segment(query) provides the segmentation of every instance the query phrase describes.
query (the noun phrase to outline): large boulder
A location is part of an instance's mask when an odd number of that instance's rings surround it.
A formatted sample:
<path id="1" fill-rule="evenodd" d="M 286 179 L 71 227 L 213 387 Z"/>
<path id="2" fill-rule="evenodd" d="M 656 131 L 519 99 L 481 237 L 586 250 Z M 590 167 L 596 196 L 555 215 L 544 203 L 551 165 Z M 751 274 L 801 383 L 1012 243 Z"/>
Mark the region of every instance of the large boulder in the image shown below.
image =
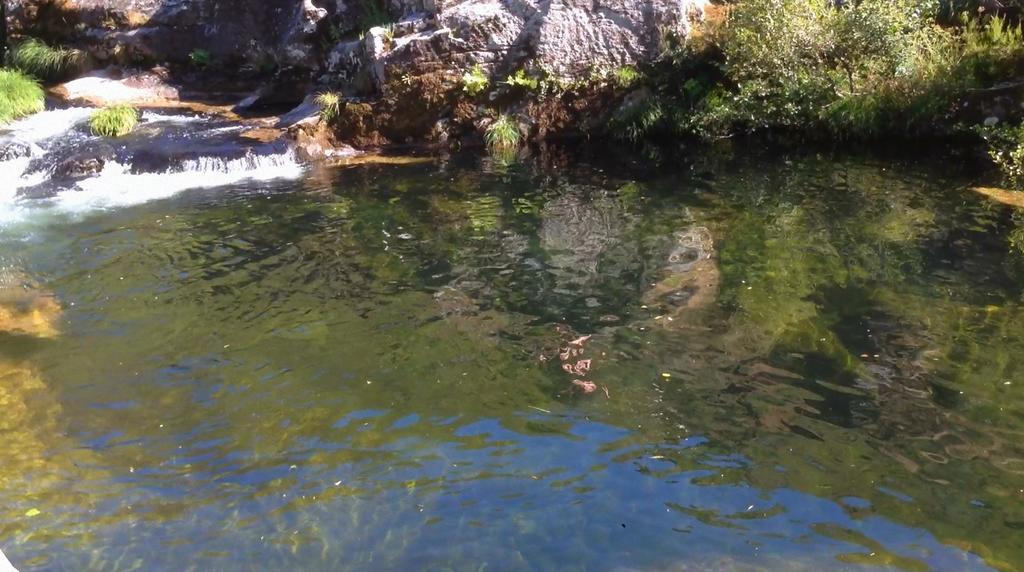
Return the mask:
<path id="1" fill-rule="evenodd" d="M 657 55 L 665 38 L 672 34 L 685 37 L 695 21 L 701 18 L 706 0 L 563 0 L 559 2 L 548 0 L 465 0 L 443 8 L 439 17 L 441 24 L 453 31 L 453 35 L 466 41 L 473 51 L 489 55 L 511 68 L 519 67 L 528 58 L 538 66 L 556 75 L 576 75 L 592 67 L 615 67 L 649 60 Z"/>
<path id="2" fill-rule="evenodd" d="M 392 27 L 370 29 L 362 42 L 339 43 L 326 58 L 329 75 L 351 81 L 367 70 L 379 87 L 396 78 L 455 68 L 465 69 L 476 64 L 499 75 L 523 68 L 538 69 L 559 77 L 578 77 L 594 70 L 607 70 L 651 61 L 659 54 L 669 36 L 685 37 L 702 17 L 708 0 L 565 0 L 556 3 L 549 0 L 464 0 L 450 3 L 433 2 L 422 12 L 411 14 Z"/>
<path id="3" fill-rule="evenodd" d="M 327 11 L 314 5 L 311 0 L 24 0 L 12 8 L 14 30 L 48 39 L 82 47 L 101 62 L 131 63 L 158 62 L 212 64 L 237 70 L 244 66 L 256 68 L 273 64 L 279 67 L 295 66 L 312 69 L 317 66 L 315 34 L 318 22 L 327 16 Z"/>

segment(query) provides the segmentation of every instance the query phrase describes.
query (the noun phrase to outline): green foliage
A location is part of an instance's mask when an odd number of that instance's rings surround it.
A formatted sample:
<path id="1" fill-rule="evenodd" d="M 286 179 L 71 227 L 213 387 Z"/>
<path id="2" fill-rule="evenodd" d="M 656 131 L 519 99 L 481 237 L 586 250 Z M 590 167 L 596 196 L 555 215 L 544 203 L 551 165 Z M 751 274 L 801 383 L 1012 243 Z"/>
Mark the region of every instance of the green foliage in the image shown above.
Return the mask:
<path id="1" fill-rule="evenodd" d="M 481 66 L 477 65 L 472 68 L 463 74 L 461 81 L 462 81 L 463 91 L 470 96 L 474 97 L 486 91 L 489 85 L 489 81 L 488 77 Z"/>
<path id="2" fill-rule="evenodd" d="M 891 128 L 889 121 L 909 112 L 906 124 L 935 118 L 928 96 L 956 81 L 958 51 L 953 34 L 934 23 L 934 11 L 929 12 L 927 3 L 910 0 L 867 0 L 837 8 L 817 0 L 749 0 L 737 6 L 722 44 L 726 74 L 737 85 L 731 101 L 722 101 L 720 112 L 731 116 L 733 129 L 795 128 L 824 127 L 837 134 L 876 135 L 878 130 Z M 907 124 L 899 127 L 912 132 L 918 125 Z"/>
<path id="3" fill-rule="evenodd" d="M 659 120 L 634 122 L 636 128 L 653 134 L 671 132 L 693 133 L 708 138 L 765 130 L 789 132 L 812 138 L 866 139 L 897 135 L 904 136 L 955 129 L 954 111 L 959 100 L 970 90 L 1024 72 L 1024 44 L 1021 27 L 999 18 L 965 18 L 960 29 L 938 25 L 938 2 L 931 0 L 874 0 L 848 1 L 837 7 L 833 2 L 818 0 L 745 0 L 733 5 L 726 22 L 685 42 L 676 42 L 663 57 L 653 82 L 663 114 Z"/>
<path id="4" fill-rule="evenodd" d="M 517 123 L 514 118 L 503 114 L 498 117 L 487 129 L 485 135 L 485 139 L 489 148 L 493 150 L 509 150 L 518 148 L 521 142 L 522 134 Z"/>
<path id="5" fill-rule="evenodd" d="M 55 81 L 65 78 L 82 69 L 84 65 L 86 57 L 80 50 L 64 48 L 55 48 L 35 39 L 28 39 L 18 45 L 8 54 L 7 61 L 8 65 L 25 73 L 45 81 Z"/>
<path id="6" fill-rule="evenodd" d="M 207 68 L 212 62 L 212 57 L 209 51 L 204 49 L 194 49 L 189 56 L 189 60 L 196 68 Z"/>
<path id="7" fill-rule="evenodd" d="M 637 69 L 631 66 L 623 66 L 615 69 L 611 74 L 612 83 L 617 86 L 624 89 L 632 87 L 641 81 L 643 76 Z"/>
<path id="8" fill-rule="evenodd" d="M 536 91 L 540 85 L 540 81 L 535 77 L 528 76 L 524 70 L 520 69 L 506 79 L 505 83 L 512 87 L 518 87 L 530 91 Z"/>
<path id="9" fill-rule="evenodd" d="M 1024 190 L 1024 125 L 1019 126 L 1006 126 L 982 128 L 980 132 L 987 142 L 989 155 L 1003 174 L 1008 184 L 1018 190 Z"/>
<path id="10" fill-rule="evenodd" d="M 342 102 L 342 98 L 340 93 L 328 91 L 319 93 L 315 96 L 314 100 L 320 109 L 320 116 L 324 121 L 329 123 L 334 121 L 340 114 Z"/>
<path id="11" fill-rule="evenodd" d="M 94 113 L 90 119 L 90 129 L 94 135 L 114 138 L 123 136 L 132 132 L 138 123 L 139 117 L 138 111 L 134 107 L 127 105 L 118 105 L 104 108 Z"/>
<path id="12" fill-rule="evenodd" d="M 1021 62 L 1024 57 L 1024 31 L 1020 22 L 1015 25 L 1000 16 L 986 19 L 968 17 L 964 15 L 961 35 L 965 49 L 964 70 L 984 84 L 1002 80 L 1021 71 Z"/>
<path id="13" fill-rule="evenodd" d="M 6 69 L 0 69 L 0 124 L 5 123 L 23 116 L 42 111 L 44 107 L 44 92 L 35 80 L 19 71 Z"/>

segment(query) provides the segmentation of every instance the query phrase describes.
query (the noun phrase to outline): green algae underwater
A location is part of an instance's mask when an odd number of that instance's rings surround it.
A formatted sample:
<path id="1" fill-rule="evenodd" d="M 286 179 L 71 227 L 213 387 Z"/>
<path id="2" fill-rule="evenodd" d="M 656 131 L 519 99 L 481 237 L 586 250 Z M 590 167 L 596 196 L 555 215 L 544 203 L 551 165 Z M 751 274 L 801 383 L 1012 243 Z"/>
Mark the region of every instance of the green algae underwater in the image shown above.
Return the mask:
<path id="1" fill-rule="evenodd" d="M 474 157 L 310 171 L 303 179 L 186 192 L 169 199 L 2 231 L 6 282 L 20 286 L 0 316 L 0 399 L 5 460 L 0 467 L 0 545 L 20 570 L 930 570 L 1012 570 L 1024 567 L 1024 313 L 1024 254 L 1014 245 L 1020 223 L 1013 210 L 964 191 L 973 181 L 957 161 L 799 154 L 772 157 L 754 153 L 692 158 L 671 168 L 644 168 L 627 158 L 533 159 L 494 164 Z"/>

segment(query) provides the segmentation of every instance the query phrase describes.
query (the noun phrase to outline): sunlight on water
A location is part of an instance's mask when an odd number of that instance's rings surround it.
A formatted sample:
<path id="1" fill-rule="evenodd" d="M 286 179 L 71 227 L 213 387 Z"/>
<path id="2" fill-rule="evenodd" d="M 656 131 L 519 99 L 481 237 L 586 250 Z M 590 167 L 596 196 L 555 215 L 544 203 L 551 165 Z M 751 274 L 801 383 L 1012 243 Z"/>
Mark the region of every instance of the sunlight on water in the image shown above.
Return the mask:
<path id="1" fill-rule="evenodd" d="M 302 172 L 287 156 L 200 161 L 168 174 L 132 174 L 115 164 L 46 204 L 83 213 L 70 219 L 39 219 L 32 236 L 5 240 L 0 269 L 0 425 L 8 451 L 0 471 L 0 546 L 21 570 L 577 570 L 1013 570 L 1024 566 L 1024 400 L 1018 380 L 1024 354 L 1024 255 L 1007 240 L 1017 224 L 1008 210 L 963 192 L 959 161 L 750 155 L 691 157 L 675 168 L 640 168 L 624 158 L 482 167 L 473 159 Z M 198 181 L 217 189 L 185 191 Z"/>

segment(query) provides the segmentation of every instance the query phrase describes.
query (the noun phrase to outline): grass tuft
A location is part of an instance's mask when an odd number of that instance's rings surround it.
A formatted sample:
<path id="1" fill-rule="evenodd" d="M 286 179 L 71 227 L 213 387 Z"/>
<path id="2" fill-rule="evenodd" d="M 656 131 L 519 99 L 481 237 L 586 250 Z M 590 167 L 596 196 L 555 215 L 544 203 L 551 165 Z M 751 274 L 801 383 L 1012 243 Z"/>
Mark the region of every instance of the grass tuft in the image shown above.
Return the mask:
<path id="1" fill-rule="evenodd" d="M 315 96 L 314 101 L 320 108 L 320 116 L 324 121 L 329 123 L 334 121 L 339 115 L 341 110 L 342 100 L 341 96 L 336 92 L 329 91 L 320 93 Z"/>
<path id="2" fill-rule="evenodd" d="M 44 110 L 44 93 L 37 81 L 21 72 L 16 70 L 0 69 L 0 124 Z"/>
<path id="3" fill-rule="evenodd" d="M 35 39 L 28 39 L 16 46 L 8 55 L 8 65 L 43 81 L 58 81 L 66 78 L 83 69 L 86 61 L 86 56 L 82 51 L 75 49 L 51 47 L 43 42 Z"/>
<path id="4" fill-rule="evenodd" d="M 500 115 L 486 130 L 485 137 L 488 147 L 494 150 L 503 150 L 516 149 L 521 144 L 522 134 L 516 121 L 508 115 Z"/>
<path id="5" fill-rule="evenodd" d="M 132 132 L 138 123 L 139 113 L 134 107 L 127 105 L 118 105 L 101 109 L 93 114 L 90 120 L 90 127 L 93 134 L 102 137 L 121 137 Z"/>

